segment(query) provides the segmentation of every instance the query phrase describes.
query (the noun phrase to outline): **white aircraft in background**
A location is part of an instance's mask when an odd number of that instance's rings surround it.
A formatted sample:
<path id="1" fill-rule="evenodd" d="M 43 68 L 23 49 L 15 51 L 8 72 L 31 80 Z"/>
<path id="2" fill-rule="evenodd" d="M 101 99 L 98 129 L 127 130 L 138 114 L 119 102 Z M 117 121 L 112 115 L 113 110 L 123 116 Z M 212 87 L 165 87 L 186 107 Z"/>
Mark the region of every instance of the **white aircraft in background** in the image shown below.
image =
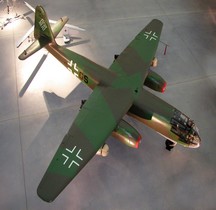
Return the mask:
<path id="1" fill-rule="evenodd" d="M 16 0 L 11 1 L 11 2 L 8 0 L 4 1 L 6 0 L 0 0 L 0 3 L 2 3 L 6 2 L 6 6 L 7 14 L 11 13 L 10 12 L 10 8 L 13 8 L 14 6 L 14 2 L 15 4 Z"/>
<path id="2" fill-rule="evenodd" d="M 34 26 L 32 26 L 21 39 L 17 44 L 17 48 L 20 47 L 23 42 L 28 38 L 29 38 L 30 34 L 33 33 L 34 30 Z M 79 31 L 85 31 L 85 29 L 79 27 L 74 25 L 66 24 L 65 23 L 65 27 L 71 29 Z M 68 43 L 70 42 L 70 38 L 69 34 L 65 34 L 64 33 L 63 38 L 64 43 Z M 35 10 L 31 5 L 24 1 L 24 4 L 31 10 L 35 13 Z M 56 23 L 58 21 L 52 20 L 49 19 L 49 22 L 52 24 Z"/>
<path id="3" fill-rule="evenodd" d="M 0 29 L 2 30 L 8 25 L 11 23 L 12 23 L 20 19 L 25 19 L 25 14 L 23 15 L 21 15 L 16 12 L 15 5 L 16 0 L 10 1 L 8 0 L 4 1 L 6 0 L 0 0 L 0 4 L 4 4 L 6 2 L 6 9 L 3 9 L 3 11 L 7 10 L 7 15 L 9 15 L 12 9 L 15 15 L 12 17 L 5 17 L 5 14 L 4 17 L 0 17 L 1 21 L 0 22 Z"/>
<path id="4" fill-rule="evenodd" d="M 24 19 L 26 18 L 22 15 L 20 15 L 16 14 L 14 17 L 6 18 L 2 23 L 0 20 L 0 27 L 2 31 L 4 28 L 5 27 L 9 24 L 15 22 L 15 21 L 20 19 Z"/>

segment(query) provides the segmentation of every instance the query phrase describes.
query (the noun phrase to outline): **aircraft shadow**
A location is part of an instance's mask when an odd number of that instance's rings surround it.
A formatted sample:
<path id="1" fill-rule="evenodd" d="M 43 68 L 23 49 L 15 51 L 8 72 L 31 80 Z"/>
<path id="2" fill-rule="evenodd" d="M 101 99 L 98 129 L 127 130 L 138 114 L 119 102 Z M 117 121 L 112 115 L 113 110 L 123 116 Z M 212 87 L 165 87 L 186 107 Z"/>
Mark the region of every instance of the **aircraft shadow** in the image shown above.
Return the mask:
<path id="1" fill-rule="evenodd" d="M 27 12 L 22 15 L 26 17 L 26 19 L 31 19 L 27 16 L 33 13 L 34 12 L 30 10 L 30 11 Z M 29 20 L 29 22 L 30 22 L 30 21 Z M 32 22 L 33 24 L 33 21 Z"/>
<path id="2" fill-rule="evenodd" d="M 33 71 L 31 75 L 21 90 L 19 94 L 19 97 L 22 97 L 25 93 L 28 88 L 33 80 L 37 74 L 40 68 L 44 62 L 47 57 L 48 53 L 47 53 L 45 54 L 44 54 L 37 65 Z"/>
<path id="3" fill-rule="evenodd" d="M 22 88 L 20 92 L 19 93 L 19 97 L 23 97 L 23 96 L 27 90 L 33 80 L 37 74 L 41 66 L 42 66 L 48 55 L 48 51 L 47 53 L 43 55 L 39 62 L 33 71 L 31 75 L 25 84 Z M 62 45 L 66 47 L 71 47 L 79 45 L 88 43 L 89 42 L 91 41 L 89 40 L 81 40 L 83 41 L 78 41 L 78 42 L 65 45 Z"/>
<path id="4" fill-rule="evenodd" d="M 33 18 L 31 18 L 27 16 L 26 18 L 32 27 L 34 24 L 34 23 L 32 19 Z"/>
<path id="5" fill-rule="evenodd" d="M 83 84 L 81 83 L 65 98 L 63 98 L 57 95 L 53 92 L 48 92 L 44 91 L 43 94 L 46 105 L 49 112 L 50 113 L 54 110 L 58 110 L 67 107 L 75 107 L 75 109 L 79 109 L 79 108 L 81 104 L 81 100 L 86 99 L 88 98 L 92 91 Z M 82 94 L 79 93 L 82 92 Z"/>

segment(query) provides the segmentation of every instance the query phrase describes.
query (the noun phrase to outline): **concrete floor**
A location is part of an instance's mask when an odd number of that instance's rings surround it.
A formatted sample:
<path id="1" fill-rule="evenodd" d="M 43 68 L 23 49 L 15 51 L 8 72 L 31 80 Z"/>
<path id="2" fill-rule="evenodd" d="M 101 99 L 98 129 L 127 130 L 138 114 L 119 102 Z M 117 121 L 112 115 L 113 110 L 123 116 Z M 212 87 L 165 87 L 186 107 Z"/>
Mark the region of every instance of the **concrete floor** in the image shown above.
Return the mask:
<path id="1" fill-rule="evenodd" d="M 72 2 L 68 0 L 57 1 L 49 0 L 47 1 L 28 1 L 34 6 L 39 3 L 44 5 L 50 18 L 57 19 L 62 16 L 67 15 L 70 19 L 69 23 L 86 28 L 86 33 L 71 32 L 76 39 L 67 47 L 107 67 L 111 65 L 114 54 L 120 53 L 140 30 L 153 18 L 157 18 L 163 21 L 164 25 L 161 40 L 169 45 L 166 56 L 163 55 L 164 46 L 160 44 L 157 53 L 159 64 L 156 71 L 165 78 L 168 84 L 167 91 L 161 97 L 194 119 L 200 130 L 203 145 L 198 149 L 188 149 L 178 146 L 171 152 L 165 150 L 163 138 L 145 126 L 128 117 L 125 118 L 139 130 L 143 138 L 139 149 L 135 150 L 125 146 L 111 137 L 107 141 L 110 147 L 110 155 L 106 158 L 95 156 L 54 202 L 49 204 L 40 200 L 36 193 L 37 187 L 51 159 L 78 112 L 81 99 L 86 99 L 91 92 L 50 55 L 45 58 L 43 50 L 24 61 L 17 60 L 18 55 L 30 44 L 26 41 L 18 50 L 15 45 L 19 39 L 30 27 L 34 15 L 29 13 L 30 21 L 20 20 L 0 31 L 0 161 L 0 209 L 40 210 L 59 209 L 65 210 L 96 209 L 110 210 L 153 209 L 185 209 L 204 210 L 216 208 L 216 129 L 216 8 L 215 0 L 202 1 L 198 0 L 152 0 L 116 1 L 76 0 Z M 30 10 L 17 1 L 17 13 L 25 13 Z M 1 5 L 1 16 L 6 13 Z M 62 39 L 58 37 L 58 42 L 62 45 Z"/>

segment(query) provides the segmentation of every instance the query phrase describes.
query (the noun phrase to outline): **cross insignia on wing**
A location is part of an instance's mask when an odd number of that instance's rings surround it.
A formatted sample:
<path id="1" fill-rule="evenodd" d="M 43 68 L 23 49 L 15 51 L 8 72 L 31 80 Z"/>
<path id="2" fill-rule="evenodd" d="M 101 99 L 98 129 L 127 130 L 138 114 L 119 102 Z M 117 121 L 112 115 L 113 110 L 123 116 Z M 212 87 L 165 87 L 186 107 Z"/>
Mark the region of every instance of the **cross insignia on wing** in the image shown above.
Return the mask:
<path id="1" fill-rule="evenodd" d="M 77 149 L 79 150 L 75 153 L 76 147 L 78 146 L 73 146 L 75 147 L 71 150 L 67 148 L 66 149 L 67 153 L 70 153 L 67 155 L 63 153 L 62 154 L 63 157 L 65 157 L 65 162 L 64 160 L 63 165 L 66 165 L 68 162 L 68 168 L 72 168 L 70 167 L 74 164 L 79 167 L 81 165 L 76 161 L 83 161 L 83 159 L 80 155 L 81 149 Z"/>
<path id="2" fill-rule="evenodd" d="M 151 40 L 149 41 L 153 40 L 157 40 L 158 37 L 155 32 L 151 31 L 147 32 L 147 30 L 144 34 L 144 35 L 146 38 L 147 39 Z"/>

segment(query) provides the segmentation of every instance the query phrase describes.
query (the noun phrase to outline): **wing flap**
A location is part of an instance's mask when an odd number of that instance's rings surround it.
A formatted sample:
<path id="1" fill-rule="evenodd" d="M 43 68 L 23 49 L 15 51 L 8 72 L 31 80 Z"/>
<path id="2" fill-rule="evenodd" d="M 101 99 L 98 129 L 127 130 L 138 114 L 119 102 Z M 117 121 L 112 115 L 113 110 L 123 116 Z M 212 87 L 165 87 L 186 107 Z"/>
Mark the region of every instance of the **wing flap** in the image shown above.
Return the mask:
<path id="1" fill-rule="evenodd" d="M 96 153 L 101 146 L 102 146 L 113 130 L 114 130 L 121 119 L 130 108 L 133 102 L 133 97 L 131 92 L 123 89 L 107 88 L 98 86 L 94 90 L 92 94 L 79 113 L 67 134 L 64 138 L 52 160 L 47 170 L 38 187 L 37 194 L 45 201 L 50 202 L 54 200 L 59 194 L 79 172 Z"/>

